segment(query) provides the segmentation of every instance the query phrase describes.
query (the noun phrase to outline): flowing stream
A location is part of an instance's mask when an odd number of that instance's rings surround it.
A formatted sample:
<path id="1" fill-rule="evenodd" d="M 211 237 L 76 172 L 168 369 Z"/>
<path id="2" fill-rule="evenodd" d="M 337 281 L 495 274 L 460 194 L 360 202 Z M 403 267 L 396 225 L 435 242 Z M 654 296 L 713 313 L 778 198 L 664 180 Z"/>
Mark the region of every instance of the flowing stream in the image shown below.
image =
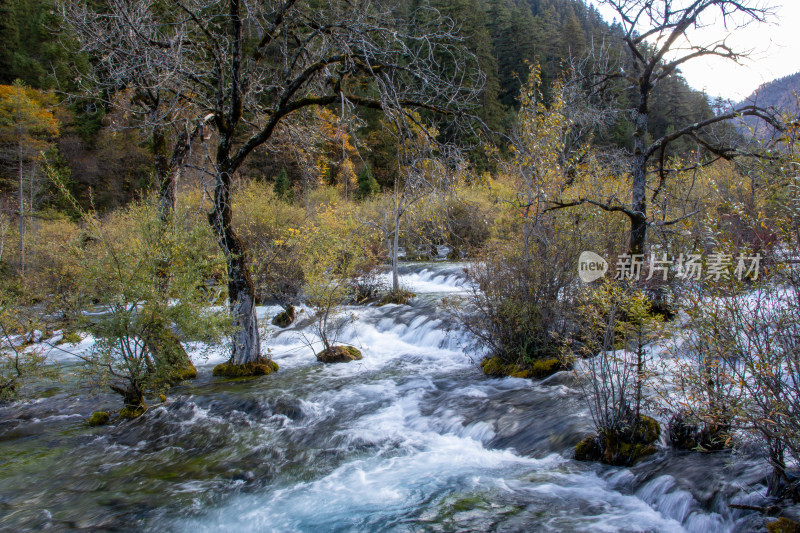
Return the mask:
<path id="1" fill-rule="evenodd" d="M 339 339 L 362 349 L 363 361 L 327 366 L 318 363 L 298 335 L 311 330 L 303 322 L 281 331 L 271 326 L 264 342 L 280 366 L 279 373 L 255 379 L 228 380 L 211 377 L 211 368 L 225 358 L 222 350 L 205 357 L 197 350 L 198 379 L 172 389 L 166 404 L 155 404 L 141 419 L 90 429 L 85 420 L 93 411 L 119 408 L 119 396 L 95 392 L 76 378 L 38 387 L 38 400 L 0 407 L 0 530 L 183 531 L 283 531 L 750 531 L 760 524 L 753 512 L 729 510 L 728 502 L 755 502 L 763 480 L 762 465 L 732 460 L 728 454 L 702 455 L 663 448 L 656 455 L 628 469 L 572 461 L 572 446 L 590 430 L 590 420 L 568 371 L 543 381 L 486 378 L 466 349 L 470 339 L 437 307 L 441 298 L 463 292 L 462 264 L 406 264 L 400 273 L 403 284 L 419 295 L 409 306 L 370 306 L 350 309 L 356 318 Z M 278 308 L 261 308 L 264 318 L 276 314 Z"/>

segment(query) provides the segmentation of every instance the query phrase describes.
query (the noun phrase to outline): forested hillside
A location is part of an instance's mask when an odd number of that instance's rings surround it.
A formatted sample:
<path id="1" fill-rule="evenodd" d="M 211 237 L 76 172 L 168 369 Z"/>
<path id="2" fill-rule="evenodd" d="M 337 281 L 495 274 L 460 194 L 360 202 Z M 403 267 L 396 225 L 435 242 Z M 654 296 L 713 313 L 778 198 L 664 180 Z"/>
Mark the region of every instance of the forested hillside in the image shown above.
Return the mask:
<path id="1" fill-rule="evenodd" d="M 762 85 L 747 98 L 744 102 L 752 102 L 763 107 L 772 107 L 785 113 L 796 114 L 800 108 L 799 100 L 800 92 L 800 73 L 791 75 L 768 82 Z M 760 121 L 751 117 L 744 117 L 740 123 L 740 128 L 746 135 L 752 131 L 761 136 L 767 135 L 769 132 Z"/>
<path id="2" fill-rule="evenodd" d="M 88 70 L 88 57 L 73 52 L 79 48 L 67 32 L 62 31 L 53 0 L 2 0 L 0 23 L 0 83 L 9 84 L 17 80 L 32 88 L 53 92 L 58 105 L 59 135 L 48 140 L 49 162 L 69 171 L 70 189 L 86 206 L 91 193 L 93 205 L 102 210 L 124 204 L 151 187 L 152 159 L 148 142 L 128 116 L 116 115 L 94 95 L 106 100 L 114 96 L 80 92 L 75 83 L 77 73 Z M 540 64 L 544 99 L 548 101 L 552 84 L 567 71 L 571 59 L 581 57 L 592 46 L 609 48 L 612 56 L 618 55 L 621 47 L 620 30 L 606 23 L 595 9 L 578 0 L 432 0 L 432 5 L 456 21 L 465 44 L 475 53 L 486 76 L 486 87 L 482 97 L 481 118 L 495 131 L 506 132 L 514 122 L 520 87 L 527 79 L 530 64 Z M 675 125 L 696 122 L 708 118 L 711 112 L 704 95 L 690 89 L 680 75 L 671 75 L 656 88 L 651 104 L 650 137 L 657 138 L 674 129 Z M 362 144 L 372 150 L 366 157 L 382 187 L 390 183 L 387 157 L 376 132 L 378 125 L 366 112 L 367 125 L 359 130 Z M 297 163 L 284 155 L 273 161 L 274 155 L 255 163 L 259 168 L 244 171 L 253 177 L 272 180 L 284 166 L 292 183 L 302 179 Z M 619 113 L 614 125 L 596 136 L 596 143 L 631 148 L 632 126 L 627 113 Z M 44 182 L 34 186 L 33 207 L 38 209 L 54 204 L 52 192 Z M 6 158 L 5 194 L 13 194 L 16 186 L 12 177 L 14 164 Z M 623 109 L 632 106 L 631 96 L 622 91 L 616 104 Z M 678 143 L 669 149 L 674 153 L 695 149 L 694 145 Z M 409 12 L 419 5 L 419 0 L 405 0 Z M 486 163 L 477 154 L 472 160 L 481 167 Z"/>

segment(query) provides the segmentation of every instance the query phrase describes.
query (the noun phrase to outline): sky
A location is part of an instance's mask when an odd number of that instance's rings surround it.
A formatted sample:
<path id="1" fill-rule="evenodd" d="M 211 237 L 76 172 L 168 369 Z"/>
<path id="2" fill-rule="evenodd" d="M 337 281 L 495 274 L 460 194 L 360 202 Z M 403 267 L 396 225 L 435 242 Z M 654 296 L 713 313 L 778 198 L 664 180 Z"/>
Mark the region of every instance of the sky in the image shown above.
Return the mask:
<path id="1" fill-rule="evenodd" d="M 719 20 L 709 20 L 712 24 L 701 30 L 689 34 L 689 39 L 696 44 L 705 44 L 726 38 L 728 44 L 735 52 L 750 51 L 749 58 L 743 59 L 741 64 L 719 58 L 698 58 L 685 63 L 681 70 L 689 85 L 714 97 L 718 96 L 738 102 L 743 100 L 762 84 L 800 71 L 800 0 L 756 0 L 753 4 L 774 7 L 774 15 L 769 18 L 769 22 L 761 24 L 754 23 L 732 31 L 726 30 Z M 607 6 L 601 5 L 600 0 L 590 0 L 599 10 L 605 19 L 610 22 L 614 19 L 614 12 Z"/>

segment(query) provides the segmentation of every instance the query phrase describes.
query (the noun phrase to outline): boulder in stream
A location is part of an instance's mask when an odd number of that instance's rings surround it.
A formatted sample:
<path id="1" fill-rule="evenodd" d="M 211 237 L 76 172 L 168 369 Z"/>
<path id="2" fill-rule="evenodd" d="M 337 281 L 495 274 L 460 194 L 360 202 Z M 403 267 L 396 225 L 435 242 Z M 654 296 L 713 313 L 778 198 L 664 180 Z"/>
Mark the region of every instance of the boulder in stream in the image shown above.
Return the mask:
<path id="1" fill-rule="evenodd" d="M 726 447 L 728 440 L 728 428 L 717 424 L 705 424 L 707 423 L 695 424 L 691 423 L 683 413 L 677 413 L 669 420 L 669 437 L 672 444 L 675 448 L 683 450 L 695 450 L 703 452 L 720 451 Z"/>
<path id="2" fill-rule="evenodd" d="M 271 374 L 279 369 L 278 365 L 270 359 L 264 359 L 259 362 L 251 362 L 243 364 L 235 364 L 231 362 L 223 363 L 215 366 L 212 372 L 213 376 L 220 377 L 251 377 Z"/>
<path id="3" fill-rule="evenodd" d="M 316 354 L 317 360 L 324 363 L 343 363 L 362 359 L 362 353 L 354 347 L 350 346 L 334 346 L 327 348 Z"/>
<path id="4" fill-rule="evenodd" d="M 109 421 L 110 417 L 109 412 L 97 411 L 92 414 L 88 420 L 88 425 L 92 427 L 104 425 Z"/>
<path id="5" fill-rule="evenodd" d="M 271 322 L 274 325 L 281 328 L 285 328 L 292 324 L 296 318 L 296 314 L 294 306 L 288 305 L 285 310 L 274 317 Z"/>
<path id="6" fill-rule="evenodd" d="M 598 434 L 588 436 L 579 442 L 574 449 L 574 456 L 577 461 L 599 461 L 605 464 L 617 466 L 628 466 L 632 465 L 642 458 L 655 453 L 656 449 L 654 443 L 659 439 L 661 431 L 659 423 L 651 417 L 640 414 L 638 426 L 635 431 L 629 428 L 625 428 L 618 430 L 601 430 Z"/>
<path id="7" fill-rule="evenodd" d="M 484 359 L 480 364 L 483 371 L 487 376 L 494 377 L 504 377 L 533 378 L 542 379 L 562 370 L 568 369 L 570 365 L 564 363 L 561 359 L 556 357 L 540 359 L 526 365 L 520 365 L 516 363 L 506 363 L 500 357 L 492 356 Z"/>

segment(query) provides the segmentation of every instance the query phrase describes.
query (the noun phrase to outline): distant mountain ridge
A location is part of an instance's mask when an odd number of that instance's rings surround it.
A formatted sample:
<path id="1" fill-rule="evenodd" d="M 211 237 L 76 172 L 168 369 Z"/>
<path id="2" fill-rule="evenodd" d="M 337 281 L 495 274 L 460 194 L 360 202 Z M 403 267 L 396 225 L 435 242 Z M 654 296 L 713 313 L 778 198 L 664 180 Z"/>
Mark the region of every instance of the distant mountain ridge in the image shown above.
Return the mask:
<path id="1" fill-rule="evenodd" d="M 798 113 L 800 109 L 798 102 L 800 95 L 800 72 L 799 72 L 763 84 L 739 105 L 753 104 L 766 108 L 774 108 L 780 111 L 792 114 Z M 769 132 L 764 123 L 756 117 L 743 117 L 740 121 L 739 126 L 740 130 L 754 131 L 758 137 L 765 137 Z"/>

